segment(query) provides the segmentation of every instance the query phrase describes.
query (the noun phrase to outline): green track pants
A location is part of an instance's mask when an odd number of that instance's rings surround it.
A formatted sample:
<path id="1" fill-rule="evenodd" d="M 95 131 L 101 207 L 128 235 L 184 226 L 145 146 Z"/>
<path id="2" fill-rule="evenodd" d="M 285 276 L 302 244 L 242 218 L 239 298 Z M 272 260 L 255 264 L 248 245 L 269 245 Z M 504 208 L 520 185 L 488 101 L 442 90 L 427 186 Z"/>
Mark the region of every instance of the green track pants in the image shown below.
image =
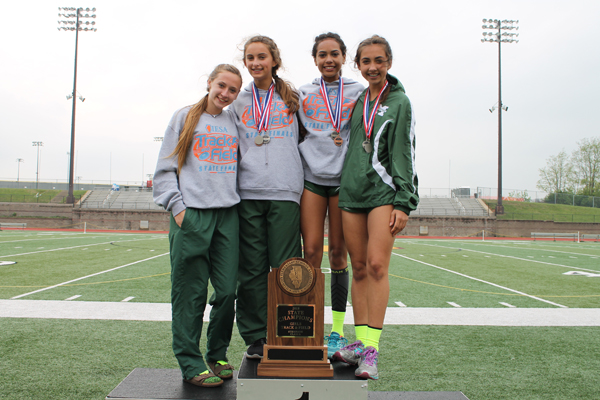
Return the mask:
<path id="1" fill-rule="evenodd" d="M 300 209 L 297 203 L 289 201 L 242 200 L 238 207 L 240 222 L 240 262 L 238 276 L 236 313 L 238 329 L 247 346 L 261 338 L 266 338 L 267 322 L 268 274 L 271 268 L 277 268 L 286 260 L 293 257 L 301 257 L 300 222 Z"/>
<path id="2" fill-rule="evenodd" d="M 203 317 L 207 300 L 207 291 L 209 278 L 214 290 L 209 302 L 212 307 L 207 334 L 207 344 L 206 361 L 211 362 L 227 359 L 226 354 L 231 338 L 235 311 L 235 292 L 237 279 L 239 239 L 239 231 L 237 207 L 199 210 L 190 208 L 186 209 L 181 229 L 171 216 L 169 237 L 170 247 L 172 291 L 171 290 L 172 313 L 173 350 L 185 379 L 190 379 L 207 369 L 199 344 L 203 323 Z"/>

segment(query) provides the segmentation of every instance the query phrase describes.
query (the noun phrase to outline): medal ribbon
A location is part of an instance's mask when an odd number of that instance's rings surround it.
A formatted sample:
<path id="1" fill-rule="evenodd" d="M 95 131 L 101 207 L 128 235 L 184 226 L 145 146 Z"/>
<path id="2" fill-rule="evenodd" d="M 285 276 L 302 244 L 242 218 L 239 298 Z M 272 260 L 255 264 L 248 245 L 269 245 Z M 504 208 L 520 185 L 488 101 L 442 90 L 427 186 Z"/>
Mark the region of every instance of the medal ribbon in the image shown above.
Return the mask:
<path id="1" fill-rule="evenodd" d="M 258 132 L 267 131 L 269 123 L 271 109 L 271 105 L 274 89 L 274 84 L 272 83 L 269 88 L 263 100 L 262 106 L 260 102 L 259 90 L 253 82 L 252 91 L 253 100 L 252 105 L 252 111 Z"/>
<path id="2" fill-rule="evenodd" d="M 339 133 L 341 129 L 342 115 L 343 91 L 343 84 L 341 76 L 339 79 L 339 84 L 336 107 L 334 111 L 329 99 L 325 82 L 321 76 L 320 83 L 320 90 L 322 98 L 323 98 L 332 122 L 334 129 Z"/>
<path id="3" fill-rule="evenodd" d="M 365 129 L 367 140 L 369 140 L 372 132 L 375 117 L 376 113 L 380 100 L 382 94 L 389 84 L 386 79 L 386 83 L 379 93 L 376 99 L 373 109 L 369 115 L 369 105 L 370 92 L 368 88 L 364 100 L 363 117 L 363 121 Z M 367 114 L 369 117 L 367 121 Z"/>

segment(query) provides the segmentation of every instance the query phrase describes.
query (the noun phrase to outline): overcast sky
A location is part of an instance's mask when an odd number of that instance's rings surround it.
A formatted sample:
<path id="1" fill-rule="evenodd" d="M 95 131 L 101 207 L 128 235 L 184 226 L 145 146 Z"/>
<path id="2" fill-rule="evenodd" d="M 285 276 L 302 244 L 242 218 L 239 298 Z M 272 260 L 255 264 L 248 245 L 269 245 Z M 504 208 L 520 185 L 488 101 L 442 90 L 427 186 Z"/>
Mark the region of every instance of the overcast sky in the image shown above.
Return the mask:
<path id="1" fill-rule="evenodd" d="M 310 53 L 315 35 L 329 31 L 340 33 L 350 50 L 343 74 L 365 83 L 352 62 L 359 41 L 375 33 L 384 36 L 391 44 L 395 57 L 390 73 L 399 78 L 413 104 L 417 120 L 417 167 L 422 195 L 429 195 L 429 188 L 469 187 L 497 187 L 497 113 L 488 111 L 498 100 L 498 44 L 482 42 L 482 18 L 519 19 L 519 43 L 502 45 L 502 83 L 503 103 L 510 108 L 503 116 L 504 188 L 537 190 L 538 169 L 544 166 L 548 157 L 564 149 L 570 153 L 581 139 L 598 135 L 600 123 L 600 22 L 600 1 L 483 1 L 334 1 L 310 0 L 295 2 L 265 1 L 152 1 L 106 0 L 90 3 L 39 1 L 3 2 L 1 32 L 2 36 L 0 102 L 2 113 L 0 120 L 0 180 L 17 180 L 17 158 L 22 158 L 20 180 L 35 180 L 37 149 L 31 141 L 42 141 L 40 180 L 67 180 L 72 103 L 64 97 L 72 91 L 75 32 L 58 31 L 58 6 L 97 7 L 96 32 L 80 32 L 77 87 L 85 102 L 77 102 L 76 127 L 76 174 L 84 182 L 140 182 L 154 172 L 160 144 L 152 139 L 162 135 L 174 110 L 196 102 L 205 92 L 207 74 L 219 63 L 233 63 L 241 68 L 241 48 L 245 38 L 259 33 L 273 38 L 281 50 L 285 72 L 283 76 L 298 87 L 319 76 Z M 244 68 L 244 86 L 251 80 Z"/>

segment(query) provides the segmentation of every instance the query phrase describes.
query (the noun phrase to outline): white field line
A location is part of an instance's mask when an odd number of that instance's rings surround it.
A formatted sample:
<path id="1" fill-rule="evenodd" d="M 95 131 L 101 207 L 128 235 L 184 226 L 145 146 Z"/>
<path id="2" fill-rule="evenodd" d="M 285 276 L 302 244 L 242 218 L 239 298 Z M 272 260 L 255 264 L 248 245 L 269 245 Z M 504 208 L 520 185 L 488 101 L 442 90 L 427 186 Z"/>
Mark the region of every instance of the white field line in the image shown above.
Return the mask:
<path id="1" fill-rule="evenodd" d="M 79 237 L 58 237 L 38 238 L 40 237 L 29 239 L 24 239 L 8 241 L 0 241 L 0 244 L 13 243 L 17 242 L 34 241 L 41 241 L 58 240 L 62 240 L 83 239 L 90 239 L 95 237 L 89 237 L 81 236 Z"/>
<path id="2" fill-rule="evenodd" d="M 460 248 L 461 250 L 500 257 L 509 258 L 518 260 L 543 264 L 562 267 L 570 269 L 575 269 L 597 273 L 599 271 L 595 270 L 589 269 L 571 266 L 554 263 L 547 262 L 543 261 L 517 257 L 486 252 L 465 248 Z M 427 244 L 421 243 L 421 245 L 444 248 L 449 249 L 455 250 L 458 248 L 444 246 Z"/>
<path id="3" fill-rule="evenodd" d="M 461 308 L 461 306 L 454 302 L 447 302 L 447 304 L 451 305 L 453 307 L 457 308 Z"/>
<path id="4" fill-rule="evenodd" d="M 581 253 L 564 251 L 548 249 L 543 249 L 531 247 L 523 248 L 517 248 L 508 246 L 500 245 L 485 244 L 477 243 L 464 243 L 467 244 L 472 244 L 476 246 L 490 246 L 496 248 L 508 248 L 513 250 L 516 249 L 521 250 L 525 250 L 530 251 L 528 250 L 542 251 L 559 253 L 576 255 L 580 256 L 597 257 L 600 255 L 593 255 Z"/>
<path id="5" fill-rule="evenodd" d="M 392 256 L 393 255 L 400 257 L 419 263 L 452 273 L 463 277 L 483 283 L 496 287 L 534 299 L 540 301 L 559 307 L 564 308 L 568 308 L 566 306 L 543 299 L 535 296 L 531 295 L 509 288 L 490 282 L 486 281 L 473 277 L 451 270 L 438 266 L 418 260 L 414 259 L 392 252 Z"/>
<path id="6" fill-rule="evenodd" d="M 103 271 L 92 274 L 82 277 L 78 278 L 45 288 L 40 289 L 27 293 L 10 298 L 13 299 L 17 299 L 33 294 L 48 290 L 68 284 L 102 274 L 120 269 L 129 266 L 154 259 L 169 254 L 169 252 L 162 254 L 145 259 L 136 261 L 131 263 L 120 266 Z"/>
<path id="7" fill-rule="evenodd" d="M 152 240 L 155 239 L 151 239 L 146 238 L 142 239 L 120 240 L 90 244 L 74 246 L 62 248 L 37 251 L 25 253 L 15 254 L 10 255 L 0 256 L 0 258 L 8 257 L 12 257 L 26 255 L 41 253 L 72 249 L 91 246 L 104 245 L 114 243 L 119 243 L 135 241 Z"/>

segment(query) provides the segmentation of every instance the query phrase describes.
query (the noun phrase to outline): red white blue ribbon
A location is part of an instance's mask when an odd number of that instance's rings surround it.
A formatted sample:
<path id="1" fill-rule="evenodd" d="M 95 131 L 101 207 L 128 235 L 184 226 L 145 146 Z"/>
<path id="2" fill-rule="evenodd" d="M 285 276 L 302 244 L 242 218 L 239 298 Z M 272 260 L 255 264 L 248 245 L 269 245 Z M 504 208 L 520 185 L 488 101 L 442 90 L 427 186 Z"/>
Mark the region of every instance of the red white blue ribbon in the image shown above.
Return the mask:
<path id="1" fill-rule="evenodd" d="M 271 108 L 271 104 L 273 96 L 274 90 L 274 85 L 272 82 L 263 100 L 262 105 L 260 101 L 259 91 L 254 82 L 252 88 L 252 89 L 252 94 L 253 98 L 252 107 L 253 118 L 254 118 L 256 124 L 256 128 L 260 134 L 260 132 L 268 130 Z"/>
<path id="2" fill-rule="evenodd" d="M 370 140 L 371 135 L 374 123 L 375 116 L 377 111 L 382 94 L 389 84 L 387 81 L 379 93 L 374 104 L 373 109 L 369 115 L 370 92 L 368 88 L 364 100 L 363 117 L 363 121 L 365 129 L 367 139 Z M 367 115 L 369 116 L 367 121 Z"/>
<path id="3" fill-rule="evenodd" d="M 332 122 L 334 129 L 339 133 L 341 129 L 342 117 L 343 90 L 343 86 L 342 77 L 339 78 L 339 85 L 337 98 L 337 102 L 334 111 L 328 97 L 327 90 L 324 79 L 321 76 L 320 83 L 320 90 L 322 98 L 323 98 Z"/>

